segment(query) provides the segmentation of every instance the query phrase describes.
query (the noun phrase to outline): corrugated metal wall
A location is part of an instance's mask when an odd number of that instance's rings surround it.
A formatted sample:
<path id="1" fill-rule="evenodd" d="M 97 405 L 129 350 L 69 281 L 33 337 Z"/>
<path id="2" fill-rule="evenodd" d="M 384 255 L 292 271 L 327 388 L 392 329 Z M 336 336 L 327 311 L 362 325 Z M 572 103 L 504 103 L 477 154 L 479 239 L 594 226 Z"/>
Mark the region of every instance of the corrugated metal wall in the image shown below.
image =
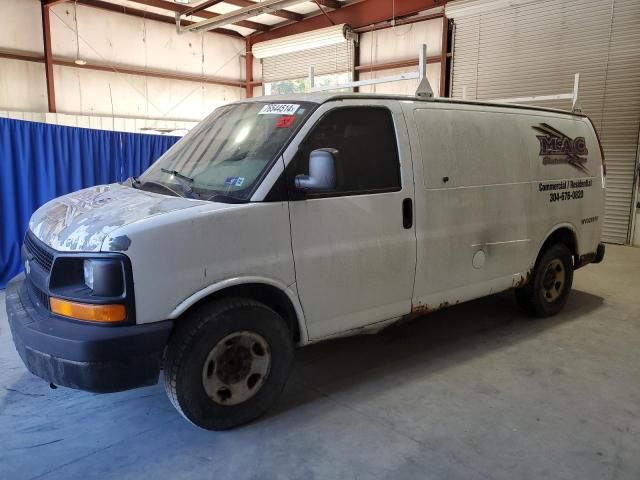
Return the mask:
<path id="1" fill-rule="evenodd" d="M 579 102 L 582 110 L 591 117 L 601 136 L 607 163 L 607 190 L 603 237 L 608 242 L 625 243 L 629 241 L 633 196 L 634 175 L 636 166 L 640 120 L 640 0 L 551 0 L 517 4 L 512 6 L 505 2 L 478 2 L 474 0 L 464 0 L 448 4 L 447 15 L 454 19 L 455 26 L 452 83 L 452 97 L 461 98 L 464 94 L 471 99 L 495 99 L 571 92 L 573 85 L 573 74 L 581 74 Z M 544 102 L 544 106 L 570 108 L 566 102 Z"/>

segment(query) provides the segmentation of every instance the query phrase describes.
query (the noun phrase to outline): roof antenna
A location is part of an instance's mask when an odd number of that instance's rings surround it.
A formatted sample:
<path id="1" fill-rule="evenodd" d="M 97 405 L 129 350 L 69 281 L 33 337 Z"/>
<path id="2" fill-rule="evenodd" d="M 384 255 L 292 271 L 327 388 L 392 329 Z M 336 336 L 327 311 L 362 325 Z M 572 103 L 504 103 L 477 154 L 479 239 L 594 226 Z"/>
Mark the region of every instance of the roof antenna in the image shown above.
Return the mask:
<path id="1" fill-rule="evenodd" d="M 418 70 L 419 78 L 419 84 L 415 93 L 415 96 L 421 99 L 434 99 L 434 93 L 432 88 L 428 80 L 426 73 L 426 64 L 427 66 L 426 57 L 427 48 L 426 44 L 421 44 L 419 48 L 419 61 Z"/>

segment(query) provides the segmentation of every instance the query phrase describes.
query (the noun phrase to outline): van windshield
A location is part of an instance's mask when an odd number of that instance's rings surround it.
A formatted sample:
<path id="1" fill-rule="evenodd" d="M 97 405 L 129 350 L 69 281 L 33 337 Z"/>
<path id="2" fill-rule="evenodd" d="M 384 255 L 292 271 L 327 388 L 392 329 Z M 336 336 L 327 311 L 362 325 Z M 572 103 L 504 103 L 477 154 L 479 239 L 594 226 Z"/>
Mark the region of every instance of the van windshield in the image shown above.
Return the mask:
<path id="1" fill-rule="evenodd" d="M 255 187 L 311 111 L 313 104 L 302 102 L 296 103 L 252 102 L 224 106 L 217 109 L 170 149 L 164 155 L 139 177 L 136 188 L 157 190 L 162 193 L 172 192 L 177 195 L 216 201 L 248 201 Z"/>

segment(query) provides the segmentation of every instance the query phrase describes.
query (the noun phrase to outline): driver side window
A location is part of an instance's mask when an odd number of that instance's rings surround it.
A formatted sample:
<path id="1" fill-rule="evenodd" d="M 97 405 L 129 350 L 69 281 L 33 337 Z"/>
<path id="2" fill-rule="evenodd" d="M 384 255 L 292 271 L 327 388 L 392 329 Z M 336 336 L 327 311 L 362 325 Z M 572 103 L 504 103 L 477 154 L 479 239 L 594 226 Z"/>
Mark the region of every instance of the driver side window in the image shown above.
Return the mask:
<path id="1" fill-rule="evenodd" d="M 393 122 L 391 112 L 385 107 L 345 107 L 332 110 L 320 119 L 302 144 L 291 166 L 293 171 L 288 176 L 290 180 L 299 174 L 309 174 L 309 156 L 312 151 L 321 148 L 333 148 L 338 152 L 335 156 L 336 178 L 336 188 L 330 192 L 308 194 L 312 197 L 320 197 L 378 193 L 401 190 L 400 166 Z"/>

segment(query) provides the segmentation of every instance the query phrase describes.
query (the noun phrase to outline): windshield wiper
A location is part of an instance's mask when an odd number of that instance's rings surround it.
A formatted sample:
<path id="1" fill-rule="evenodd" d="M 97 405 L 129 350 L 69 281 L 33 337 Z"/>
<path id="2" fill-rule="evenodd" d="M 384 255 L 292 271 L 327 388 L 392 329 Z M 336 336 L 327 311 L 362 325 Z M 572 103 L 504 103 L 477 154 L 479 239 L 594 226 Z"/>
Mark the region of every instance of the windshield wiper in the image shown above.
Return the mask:
<path id="1" fill-rule="evenodd" d="M 162 172 L 170 174 L 178 178 L 180 178 L 189 182 L 192 183 L 194 182 L 194 179 L 185 175 L 181 173 L 176 170 L 171 170 L 163 168 L 160 168 Z"/>
<path id="2" fill-rule="evenodd" d="M 180 184 L 182 188 L 183 193 L 191 198 L 199 198 L 193 190 L 190 184 L 194 182 L 194 179 L 182 174 L 176 170 L 172 170 L 161 168 L 162 172 L 169 174 L 176 178 Z"/>

